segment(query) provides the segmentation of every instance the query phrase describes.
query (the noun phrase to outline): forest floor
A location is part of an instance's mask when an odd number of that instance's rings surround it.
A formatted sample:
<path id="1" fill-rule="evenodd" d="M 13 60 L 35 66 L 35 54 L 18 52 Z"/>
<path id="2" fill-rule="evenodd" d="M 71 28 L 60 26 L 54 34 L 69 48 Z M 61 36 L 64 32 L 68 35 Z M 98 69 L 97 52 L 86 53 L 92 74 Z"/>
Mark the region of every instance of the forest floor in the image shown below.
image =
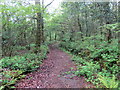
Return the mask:
<path id="1" fill-rule="evenodd" d="M 84 77 L 82 75 L 81 77 L 73 76 L 72 72 L 71 74 L 65 74 L 64 72 L 72 71 L 76 70 L 76 65 L 70 60 L 71 56 L 68 54 L 60 50 L 53 45 L 50 45 L 50 50 L 48 56 L 47 54 L 47 59 L 43 60 L 43 64 L 41 64 L 39 69 L 36 71 L 30 73 L 26 75 L 26 77 L 18 82 L 15 86 L 18 88 L 91 88 L 94 86 L 90 83 L 86 82 Z M 69 69 L 72 67 L 74 69 Z M 72 76 L 74 77 L 71 77 Z"/>

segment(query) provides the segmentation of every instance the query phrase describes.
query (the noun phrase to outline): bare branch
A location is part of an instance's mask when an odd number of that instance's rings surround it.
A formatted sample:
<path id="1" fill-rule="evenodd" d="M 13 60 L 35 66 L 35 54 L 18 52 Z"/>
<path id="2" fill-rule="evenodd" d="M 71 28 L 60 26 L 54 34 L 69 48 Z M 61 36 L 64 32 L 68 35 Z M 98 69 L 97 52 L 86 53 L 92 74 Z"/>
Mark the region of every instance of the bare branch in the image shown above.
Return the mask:
<path id="1" fill-rule="evenodd" d="M 49 4 L 44 7 L 46 8 L 54 2 L 54 0 L 52 0 Z"/>

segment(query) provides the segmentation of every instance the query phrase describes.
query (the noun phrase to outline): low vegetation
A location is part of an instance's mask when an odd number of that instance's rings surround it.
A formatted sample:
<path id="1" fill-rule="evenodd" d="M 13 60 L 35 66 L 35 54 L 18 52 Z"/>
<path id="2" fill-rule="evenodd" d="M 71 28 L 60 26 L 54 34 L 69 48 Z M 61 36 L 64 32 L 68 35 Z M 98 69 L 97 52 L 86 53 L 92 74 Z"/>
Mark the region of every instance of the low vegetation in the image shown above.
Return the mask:
<path id="1" fill-rule="evenodd" d="M 0 65 L 3 67 L 0 67 L 0 76 L 2 84 L 0 88 L 1 89 L 7 88 L 8 89 L 14 85 L 18 79 L 24 78 L 26 73 L 31 72 L 37 69 L 45 58 L 48 51 L 48 45 L 58 41 L 60 47 L 68 52 L 73 56 L 72 59 L 77 65 L 77 70 L 73 72 L 76 76 L 83 76 L 88 79 L 86 81 L 93 83 L 96 88 L 118 88 L 120 84 L 119 79 L 120 81 L 119 65 L 120 67 L 120 1 L 116 2 L 111 2 L 108 0 L 108 2 L 93 2 L 93 0 L 90 0 L 90 2 L 86 2 L 86 0 L 83 2 L 61 2 L 60 7 L 51 11 L 49 5 L 53 5 L 52 4 L 55 0 L 51 0 L 51 2 L 46 5 L 46 2 L 50 0 L 32 0 L 32 2 L 28 0 L 1 0 L 0 5 L 0 20 L 2 25 L 0 25 L 0 40 L 1 44 L 0 45 L 2 52 L 0 52 L 1 56 Z M 62 0 L 57 0 L 60 1 Z"/>
<path id="2" fill-rule="evenodd" d="M 41 53 L 36 54 L 32 53 L 32 50 L 31 53 L 25 53 L 22 55 L 18 55 L 11 57 L 5 57 L 0 60 L 0 62 L 2 66 L 3 69 L 2 70 L 0 73 L 2 76 L 2 84 L 1 88 L 8 88 L 8 89 L 12 87 L 13 88 L 15 88 L 11 85 L 13 85 L 17 82 L 15 81 L 22 79 L 20 78 L 24 78 L 26 73 L 31 72 L 35 70 L 37 70 L 42 62 L 42 60 L 46 58 L 46 55 L 48 51 L 48 47 L 45 45 L 43 45 L 40 47 Z M 21 46 L 21 50 L 23 49 Z M 36 47 L 32 47 L 30 48 L 34 48 Z"/>
<path id="3" fill-rule="evenodd" d="M 100 88 L 102 87 L 111 88 L 118 88 L 119 73 L 119 69 L 120 59 L 119 57 L 120 53 L 118 49 L 118 44 L 117 40 L 112 40 L 114 41 L 108 44 L 107 41 L 101 41 L 101 38 L 98 38 L 96 42 L 94 39 L 93 41 L 94 37 L 88 37 L 87 40 L 81 41 L 69 42 L 67 41 L 61 42 L 60 47 L 61 47 L 68 51 L 72 53 L 73 57 L 72 56 L 72 61 L 76 62 L 77 66 L 77 71 L 73 72 L 75 75 L 80 76 L 84 76 L 88 79 L 86 80 L 89 81 L 93 83 L 95 85 Z M 108 84 L 105 84 L 106 83 Z"/>

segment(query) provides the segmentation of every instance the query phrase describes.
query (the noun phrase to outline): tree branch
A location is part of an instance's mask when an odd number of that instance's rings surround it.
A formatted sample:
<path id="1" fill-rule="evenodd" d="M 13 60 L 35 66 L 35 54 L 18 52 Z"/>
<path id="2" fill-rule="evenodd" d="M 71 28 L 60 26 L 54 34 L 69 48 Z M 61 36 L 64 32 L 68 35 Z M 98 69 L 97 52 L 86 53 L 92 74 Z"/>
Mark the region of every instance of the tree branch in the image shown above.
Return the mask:
<path id="1" fill-rule="evenodd" d="M 54 0 L 52 0 L 49 4 L 44 7 L 46 8 L 53 3 Z"/>

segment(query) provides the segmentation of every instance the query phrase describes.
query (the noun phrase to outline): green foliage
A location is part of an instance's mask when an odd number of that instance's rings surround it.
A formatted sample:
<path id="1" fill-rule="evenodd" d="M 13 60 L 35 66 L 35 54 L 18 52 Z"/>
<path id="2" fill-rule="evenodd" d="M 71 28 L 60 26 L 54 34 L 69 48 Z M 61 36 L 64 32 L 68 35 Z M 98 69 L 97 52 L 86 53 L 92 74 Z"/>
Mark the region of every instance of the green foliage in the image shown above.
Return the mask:
<path id="1" fill-rule="evenodd" d="M 100 68 L 99 64 L 95 64 L 92 62 L 86 62 L 86 65 L 83 66 L 79 65 L 77 67 L 78 70 L 75 72 L 75 74 L 80 76 L 81 75 L 86 75 L 84 76 L 89 77 L 96 73 L 97 73 L 97 72 Z"/>
<path id="2" fill-rule="evenodd" d="M 108 29 L 109 29 L 117 33 L 120 32 L 120 23 L 117 23 L 113 24 L 108 24 L 101 27 Z"/>
<path id="3" fill-rule="evenodd" d="M 5 71 L 1 72 L 2 76 L 3 76 L 2 85 L 0 88 L 11 88 L 11 85 L 15 84 L 17 80 L 25 77 L 25 75 L 21 75 L 26 72 L 30 72 L 37 69 L 42 62 L 43 59 L 46 58 L 46 55 L 48 51 L 48 49 L 47 45 L 41 45 L 40 49 L 41 51 L 42 52 L 37 54 L 31 53 L 27 53 L 23 55 L 19 56 L 20 55 L 16 56 L 18 55 L 11 57 L 6 57 L 1 59 L 0 62 L 1 64 L 2 62 L 2 68 L 6 69 L 5 68 L 9 70 L 7 71 Z"/>
<path id="4" fill-rule="evenodd" d="M 7 68 L 8 67 L 10 69 L 14 69 L 15 70 L 20 69 L 26 71 L 31 70 L 37 67 L 35 66 L 37 65 L 34 65 L 38 63 L 38 59 L 39 60 L 41 60 L 39 55 L 38 57 L 36 54 L 26 54 L 23 56 L 15 56 L 10 58 L 8 57 L 2 59 L 2 64 L 3 62 L 2 66 L 3 68 Z M 42 62 L 40 61 L 39 61 L 40 64 Z"/>
<path id="5" fill-rule="evenodd" d="M 24 46 L 16 46 L 16 50 L 25 50 L 27 48 Z"/>
<path id="6" fill-rule="evenodd" d="M 41 58 L 45 58 L 47 53 L 49 50 L 48 46 L 46 45 L 41 45 L 40 49 L 41 51 L 41 56 L 44 56 Z"/>
<path id="7" fill-rule="evenodd" d="M 60 43 L 60 46 L 73 54 L 72 60 L 76 62 L 77 66 L 77 71 L 74 72 L 75 75 L 80 76 L 82 76 L 80 75 L 86 76 L 87 80 L 88 81 L 92 82 L 94 84 L 99 86 L 99 84 L 101 84 L 98 79 L 97 76 L 97 74 L 102 75 L 104 77 L 111 77 L 113 74 L 117 79 L 117 77 L 119 73 L 119 56 L 120 52 L 118 50 L 118 41 L 115 39 L 110 43 L 109 44 L 105 41 L 102 40 L 101 37 L 97 36 L 93 36 L 89 37 L 84 37 L 84 41 L 79 41 L 81 40 L 72 42 L 68 41 L 70 42 L 65 42 L 65 41 Z"/>
<path id="8" fill-rule="evenodd" d="M 119 82 L 118 84 L 118 80 L 117 82 L 115 76 L 112 77 L 112 78 L 99 75 L 98 78 L 102 84 L 103 85 L 105 86 L 103 87 L 110 88 L 118 88 Z"/>
<path id="9" fill-rule="evenodd" d="M 0 90 L 5 89 L 3 88 L 8 88 L 9 90 L 12 86 L 10 85 L 14 85 L 18 79 L 21 79 L 25 77 L 25 75 L 22 75 L 23 71 L 19 70 L 12 70 L 10 71 L 4 71 L 0 73 L 1 75 L 2 73 L 2 86 L 0 87 L 1 89 Z"/>
<path id="10" fill-rule="evenodd" d="M 40 39 L 44 39 L 45 41 L 49 40 L 52 41 L 52 39 L 57 40 L 59 39 L 61 41 L 60 46 L 73 54 L 72 60 L 76 62 L 78 66 L 77 69 L 79 70 L 75 71 L 76 76 L 77 75 L 85 75 L 88 79 L 88 81 L 95 81 L 96 84 L 98 80 L 93 78 L 96 78 L 95 73 L 97 73 L 101 75 L 107 77 L 111 77 L 114 73 L 115 77 L 117 77 L 119 72 L 118 68 L 120 61 L 119 57 L 120 53 L 118 47 L 118 41 L 117 41 L 119 38 L 117 34 L 119 34 L 120 30 L 120 23 L 117 23 L 119 16 L 117 13 L 119 8 L 117 3 L 112 3 L 108 2 L 104 3 L 94 2 L 89 3 L 85 2 L 77 2 L 73 3 L 65 2 L 61 4 L 62 8 L 61 10 L 57 10 L 54 14 L 48 13 L 46 9 L 41 7 L 45 7 L 41 5 L 34 5 L 28 4 L 26 3 L 30 1 L 25 1 L 20 0 L 20 2 L 13 1 L 11 0 L 8 2 L 4 0 L 1 1 L 4 3 L 1 3 L 0 8 L 0 13 L 2 25 L 2 52 L 3 56 L 11 56 L 0 59 L 0 64 L 2 64 L 2 67 L 5 68 L 15 70 L 21 70 L 17 71 L 18 75 L 19 75 L 21 71 L 25 72 L 34 70 L 42 63 L 42 59 L 44 59 L 48 50 L 48 47 L 44 45 L 41 45 L 41 47 L 36 47 L 35 43 L 37 38 L 35 37 L 37 36 L 36 31 L 37 26 L 36 23 L 37 17 L 35 13 L 39 13 L 44 9 L 44 13 L 42 13 L 43 17 L 45 21 L 44 25 L 41 25 L 45 27 L 44 28 L 41 34 L 45 37 L 38 37 Z M 103 34 L 106 34 L 110 31 L 116 39 L 112 39 L 112 42 L 108 44 L 108 42 L 104 39 L 109 37 L 108 36 Z M 12 76 L 9 71 L 6 73 L 10 74 L 6 77 L 11 78 L 15 76 Z M 19 50 L 22 51 L 29 51 L 20 55 Z M 41 52 L 42 53 L 34 54 L 37 50 Z M 14 78 L 10 83 L 12 83 L 16 81 L 16 79 Z M 113 23 L 111 24 L 104 24 L 106 23 Z M 10 81 L 6 81 L 4 82 L 8 82 Z M 51 43 L 50 41 L 49 44 Z"/>
<path id="11" fill-rule="evenodd" d="M 78 56 L 74 55 L 73 54 L 72 61 L 75 61 L 76 63 L 85 64 L 85 60 L 82 58 Z"/>
<path id="12" fill-rule="evenodd" d="M 46 57 L 46 54 L 48 50 L 48 47 L 47 47 L 43 45 L 44 46 L 41 46 L 40 50 L 41 48 L 41 53 L 36 55 L 37 54 L 31 53 L 27 53 L 22 56 L 7 57 L 6 57 L 2 59 L 1 58 L 2 63 L 2 67 L 5 68 L 7 68 L 15 70 L 20 69 L 18 70 L 29 71 L 33 70 L 38 67 L 39 67 L 39 64 L 41 64 L 43 59 Z"/>

